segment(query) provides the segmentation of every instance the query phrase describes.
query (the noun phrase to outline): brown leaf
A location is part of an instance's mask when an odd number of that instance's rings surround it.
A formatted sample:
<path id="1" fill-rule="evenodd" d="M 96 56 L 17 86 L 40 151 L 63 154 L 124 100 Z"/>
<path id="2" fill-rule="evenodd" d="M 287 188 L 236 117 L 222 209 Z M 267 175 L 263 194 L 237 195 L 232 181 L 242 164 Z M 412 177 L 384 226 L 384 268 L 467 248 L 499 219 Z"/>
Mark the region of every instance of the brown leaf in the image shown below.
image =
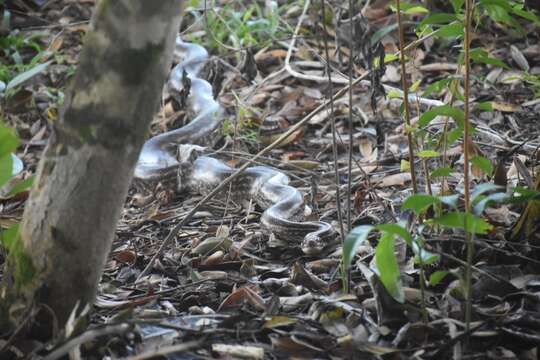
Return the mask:
<path id="1" fill-rule="evenodd" d="M 247 302 L 251 304 L 257 308 L 264 311 L 265 309 L 265 302 L 255 291 L 248 287 L 243 287 L 234 291 L 225 298 L 218 308 L 218 312 L 226 309 L 235 308 L 240 306 L 244 303 Z"/>
<path id="2" fill-rule="evenodd" d="M 215 252 L 206 258 L 202 260 L 201 265 L 208 266 L 214 266 L 221 263 L 223 260 L 224 256 L 224 252 L 220 250 Z"/>
<path id="3" fill-rule="evenodd" d="M 393 186 L 402 186 L 404 185 L 411 180 L 411 174 L 407 172 L 408 173 L 399 173 L 387 176 L 386 176 L 377 183 L 376 186 L 382 188 Z"/>
<path id="4" fill-rule="evenodd" d="M 327 283 L 308 271 L 301 265 L 297 261 L 292 268 L 290 279 L 293 284 L 305 286 L 310 289 L 319 290 L 327 288 Z"/>
<path id="5" fill-rule="evenodd" d="M 121 263 L 133 265 L 136 262 L 137 256 L 136 252 L 132 250 L 122 250 L 124 251 L 120 251 L 113 254 L 114 259 Z"/>

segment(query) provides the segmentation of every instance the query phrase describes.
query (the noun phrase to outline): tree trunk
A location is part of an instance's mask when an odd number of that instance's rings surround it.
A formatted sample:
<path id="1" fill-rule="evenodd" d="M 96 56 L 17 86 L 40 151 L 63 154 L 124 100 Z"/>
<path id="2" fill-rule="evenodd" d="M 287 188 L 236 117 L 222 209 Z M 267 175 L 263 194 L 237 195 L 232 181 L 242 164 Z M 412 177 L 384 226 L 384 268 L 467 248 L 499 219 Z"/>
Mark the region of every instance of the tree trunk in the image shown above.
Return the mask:
<path id="1" fill-rule="evenodd" d="M 97 4 L 75 77 L 66 98 L 63 113 L 57 123 L 53 124 L 53 133 L 40 161 L 35 182 L 25 208 L 23 220 L 14 246 L 10 246 L 0 297 L 0 328 L 4 329 L 20 322 L 30 308 L 38 308 L 54 317 L 40 317 L 41 325 L 50 326 L 53 319 L 62 327 L 76 304 L 80 302 L 80 308 L 94 300 L 97 287 L 110 247 L 136 162 L 152 117 L 158 107 L 163 85 L 171 63 L 175 37 L 178 30 L 181 11 L 181 0 L 140 1 L 130 0 L 100 0 Z"/>

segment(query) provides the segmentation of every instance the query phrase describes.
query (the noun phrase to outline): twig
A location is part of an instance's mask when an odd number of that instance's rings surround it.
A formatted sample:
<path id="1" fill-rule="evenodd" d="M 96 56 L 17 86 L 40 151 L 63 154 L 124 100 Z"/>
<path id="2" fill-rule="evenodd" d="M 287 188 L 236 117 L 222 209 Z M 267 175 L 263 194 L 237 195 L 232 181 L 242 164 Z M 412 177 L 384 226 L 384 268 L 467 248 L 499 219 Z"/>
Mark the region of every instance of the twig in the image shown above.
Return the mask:
<path id="1" fill-rule="evenodd" d="M 336 126 L 334 106 L 334 102 L 330 98 L 330 114 L 332 138 L 332 148 L 334 167 L 334 177 L 336 196 L 336 202 L 338 222 L 340 227 L 340 235 L 341 245 L 344 246 L 344 229 L 341 204 L 341 198 L 339 182 L 338 162 L 337 145 Z M 328 77 L 328 91 L 333 94 L 333 84 L 331 80 L 330 55 L 329 54 L 326 24 L 324 20 L 324 14 L 326 13 L 325 4 L 325 0 L 321 0 L 321 6 L 322 20 L 324 35 L 323 33 L 324 41 L 324 48 L 326 59 L 326 69 Z M 344 292 L 348 293 L 348 281 L 344 280 L 343 285 Z M 348 274 L 342 274 L 343 279 L 348 279 Z M 350 199 L 350 191 L 348 196 Z"/>
<path id="2" fill-rule="evenodd" d="M 414 153 L 412 131 L 410 121 L 410 113 L 409 104 L 408 87 L 407 76 L 405 64 L 404 39 L 404 32 L 401 20 L 400 0 L 396 0 L 397 12 L 397 17 L 399 33 L 400 62 L 401 68 L 401 76 L 403 93 L 404 116 L 406 127 L 406 131 L 408 143 L 409 159 L 409 164 L 413 193 L 414 195 L 418 192 L 415 169 L 414 162 Z"/>
<path id="3" fill-rule="evenodd" d="M 349 123 L 349 136 L 348 161 L 347 198 L 347 232 L 351 232 L 351 207 L 352 172 L 353 134 L 354 130 L 352 113 L 353 105 L 353 94 L 352 87 L 349 87 L 349 99 L 348 97 L 349 107 L 348 117 Z M 348 0 L 349 12 L 349 18 L 350 22 L 349 33 L 349 41 L 350 45 L 349 50 L 349 71 L 348 78 L 349 84 L 352 83 L 354 67 L 354 50 L 353 31 L 354 29 L 353 0 Z"/>
<path id="4" fill-rule="evenodd" d="M 464 202 L 466 215 L 470 212 L 469 163 L 470 154 L 469 153 L 469 109 L 470 75 L 470 50 L 471 28 L 471 23 L 472 7 L 471 0 L 465 0 L 465 10 L 464 49 L 464 64 L 465 68 L 464 81 L 464 132 L 463 136 L 464 150 Z M 464 222 L 465 234 L 467 245 L 467 257 L 465 278 L 466 304 L 465 314 L 466 332 L 470 332 L 470 327 L 472 307 L 472 286 L 471 282 L 472 274 L 472 265 L 474 249 L 474 245 L 471 232 L 467 230 L 467 216 L 464 216 Z"/>

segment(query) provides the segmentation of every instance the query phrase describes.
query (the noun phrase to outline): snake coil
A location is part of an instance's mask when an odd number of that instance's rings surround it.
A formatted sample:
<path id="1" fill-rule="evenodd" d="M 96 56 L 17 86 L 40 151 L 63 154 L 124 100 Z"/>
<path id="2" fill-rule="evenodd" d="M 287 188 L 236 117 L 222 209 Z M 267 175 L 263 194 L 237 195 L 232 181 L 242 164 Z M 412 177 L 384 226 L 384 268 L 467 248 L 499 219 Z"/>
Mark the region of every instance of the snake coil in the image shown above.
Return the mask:
<path id="1" fill-rule="evenodd" d="M 206 156 L 199 156 L 202 148 L 196 145 L 205 143 L 211 133 L 218 128 L 223 118 L 221 106 L 213 97 L 212 86 L 206 81 L 197 76 L 208 57 L 206 50 L 199 45 L 183 42 L 178 36 L 176 44 L 175 55 L 182 59 L 172 70 L 168 83 L 169 92 L 180 101 L 185 101 L 184 96 L 189 92 L 186 103 L 189 109 L 196 115 L 190 123 L 180 128 L 153 137 L 144 144 L 134 173 L 135 181 L 139 184 L 148 184 L 167 181 L 177 182 L 177 190 L 193 192 L 205 195 L 233 173 L 233 169 L 217 159 Z M 315 255 L 321 252 L 336 235 L 330 224 L 324 222 L 304 221 L 304 203 L 302 194 L 289 184 L 288 175 L 267 166 L 255 166 L 247 169 L 232 183 L 232 199 L 240 200 L 253 199 L 264 211 L 261 217 L 261 224 L 277 237 L 290 243 L 298 244 L 307 255 Z"/>

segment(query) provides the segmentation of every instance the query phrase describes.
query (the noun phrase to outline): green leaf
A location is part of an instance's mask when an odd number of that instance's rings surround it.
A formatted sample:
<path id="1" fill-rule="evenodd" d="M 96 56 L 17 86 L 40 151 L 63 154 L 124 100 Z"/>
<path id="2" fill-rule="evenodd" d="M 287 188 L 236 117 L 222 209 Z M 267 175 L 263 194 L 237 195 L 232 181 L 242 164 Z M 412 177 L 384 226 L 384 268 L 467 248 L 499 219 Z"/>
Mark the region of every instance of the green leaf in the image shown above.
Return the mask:
<path id="1" fill-rule="evenodd" d="M 403 303 L 404 301 L 404 295 L 400 277 L 400 271 L 394 251 L 394 235 L 390 233 L 384 232 L 381 237 L 375 251 L 375 260 L 381 281 L 391 296 L 398 302 Z"/>
<path id="2" fill-rule="evenodd" d="M 486 51 L 480 48 L 470 49 L 470 58 L 475 62 L 481 64 L 485 64 L 492 65 L 506 69 L 510 68 L 502 61 L 498 59 L 490 57 Z"/>
<path id="3" fill-rule="evenodd" d="M 482 156 L 477 155 L 472 158 L 471 158 L 470 162 L 475 166 L 483 171 L 486 175 L 491 176 L 493 172 L 493 166 L 490 160 Z"/>
<path id="4" fill-rule="evenodd" d="M 411 209 L 416 215 L 419 215 L 426 209 L 430 206 L 441 203 L 440 199 L 437 197 L 425 194 L 415 194 L 417 195 L 412 195 L 407 198 L 403 203 L 401 207 L 402 211 Z"/>
<path id="5" fill-rule="evenodd" d="M 41 64 L 39 64 L 32 68 L 18 75 L 11 80 L 7 85 L 5 90 L 7 91 L 10 89 L 22 84 L 24 82 L 45 70 L 52 62 L 52 60 Z"/>
<path id="6" fill-rule="evenodd" d="M 531 11 L 527 11 L 522 9 L 517 6 L 514 6 L 511 11 L 513 13 L 527 20 L 534 22 L 538 24 L 540 21 L 538 17 Z"/>
<path id="7" fill-rule="evenodd" d="M 402 94 L 395 90 L 390 90 L 389 92 L 388 90 L 387 97 L 390 99 L 400 99 L 402 98 Z"/>
<path id="8" fill-rule="evenodd" d="M 400 5 L 400 9 L 402 13 L 409 13 L 407 14 L 414 13 L 419 13 L 417 12 L 427 13 L 429 12 L 426 8 L 422 6 L 417 4 L 413 4 L 405 2 L 401 2 Z M 397 11 L 397 7 L 393 5 L 390 5 L 391 10 L 395 12 Z"/>
<path id="9" fill-rule="evenodd" d="M 439 37 L 447 38 L 448 37 L 455 38 L 462 37 L 463 35 L 463 25 L 460 23 L 453 23 L 440 27 L 442 28 L 439 28 L 436 34 Z"/>
<path id="10" fill-rule="evenodd" d="M 429 283 L 431 286 L 435 286 L 439 284 L 449 273 L 448 271 L 434 271 L 436 272 L 432 273 L 429 279 Z"/>
<path id="11" fill-rule="evenodd" d="M 531 189 L 522 187 L 520 186 L 516 186 L 516 187 L 512 189 L 512 195 L 510 199 L 509 200 L 510 203 L 515 204 L 520 204 L 533 200 L 540 200 L 540 191 L 536 191 Z"/>
<path id="12" fill-rule="evenodd" d="M 480 0 L 480 1 L 489 17 L 494 21 L 508 24 L 512 26 L 521 32 L 523 32 L 523 28 L 521 26 L 508 12 L 514 12 L 512 7 L 510 6 L 510 2 L 506 0 Z"/>
<path id="13" fill-rule="evenodd" d="M 500 7 L 502 8 L 506 11 L 511 11 L 511 9 L 512 9 L 508 0 L 480 0 L 480 3 L 485 6 L 491 5 L 495 5 Z"/>
<path id="14" fill-rule="evenodd" d="M 426 248 L 422 245 L 426 243 L 425 242 L 423 237 L 421 234 L 423 230 L 424 226 L 422 224 L 418 229 L 417 235 L 411 245 L 412 250 L 415 255 L 415 260 L 414 258 L 416 264 L 422 264 L 423 266 L 427 265 L 431 265 L 439 261 L 440 257 L 438 254 L 435 254 L 425 249 Z"/>
<path id="15" fill-rule="evenodd" d="M 428 97 L 433 93 L 439 93 L 446 88 L 449 83 L 452 79 L 450 78 L 444 78 L 446 79 L 439 80 L 432 83 L 427 86 L 424 91 L 422 95 L 422 96 L 427 97 Z"/>
<path id="16" fill-rule="evenodd" d="M 14 249 L 15 243 L 17 238 L 17 234 L 19 229 L 19 224 L 15 224 L 5 230 L 1 230 L 0 233 L 0 241 L 4 247 L 8 250 L 8 252 Z"/>
<path id="17" fill-rule="evenodd" d="M 450 0 L 450 4 L 451 3 L 455 13 L 458 14 L 460 13 L 464 3 L 464 0 Z"/>
<path id="18" fill-rule="evenodd" d="M 454 170 L 450 167 L 440 167 L 442 168 L 437 168 L 431 173 L 431 177 L 433 178 L 442 177 L 446 177 L 450 176 L 453 171 Z"/>
<path id="19" fill-rule="evenodd" d="M 33 182 L 34 182 L 35 176 L 32 176 L 28 178 L 20 181 L 15 184 L 6 197 L 10 197 L 16 195 L 16 194 L 28 189 L 32 186 Z"/>
<path id="20" fill-rule="evenodd" d="M 417 27 L 422 28 L 428 25 L 437 24 L 447 24 L 457 20 L 457 18 L 455 14 L 443 13 L 432 13 L 424 18 Z"/>
<path id="21" fill-rule="evenodd" d="M 349 267 L 360 245 L 366 241 L 370 232 L 375 228 L 369 225 L 363 225 L 353 228 L 351 231 L 346 237 L 344 241 L 343 252 L 342 257 L 345 269 Z"/>
<path id="22" fill-rule="evenodd" d="M 487 101 L 488 102 L 480 102 L 476 104 L 476 109 L 482 111 L 490 112 L 493 111 L 493 107 L 491 102 Z"/>
<path id="23" fill-rule="evenodd" d="M 402 172 L 406 172 L 410 170 L 410 165 L 409 161 L 402 159 L 400 162 L 400 171 Z"/>
<path id="24" fill-rule="evenodd" d="M 448 132 L 447 139 L 448 144 L 451 145 L 461 137 L 463 133 L 463 128 L 461 127 L 459 127 Z"/>
<path id="25" fill-rule="evenodd" d="M 464 121 L 464 116 L 463 111 L 455 107 L 447 105 L 441 105 L 443 106 L 436 107 L 430 110 L 423 113 L 420 117 L 418 123 L 419 127 L 423 127 L 429 124 L 435 117 L 440 116 L 448 116 L 453 118 L 462 128 Z"/>
<path id="26" fill-rule="evenodd" d="M 425 249 L 413 246 L 414 251 L 416 255 L 415 258 L 415 263 L 418 264 L 422 263 L 424 265 L 431 265 L 439 261 L 440 257 L 438 254 L 435 254 Z M 420 255 L 422 260 L 420 263 Z"/>
<path id="27" fill-rule="evenodd" d="M 400 58 L 397 55 L 393 54 L 385 54 L 384 61 L 385 64 L 398 60 Z"/>
<path id="28" fill-rule="evenodd" d="M 399 224 L 394 223 L 390 223 L 388 224 L 380 224 L 375 226 L 375 228 L 382 232 L 384 232 L 399 236 L 400 237 L 405 240 L 408 244 L 412 243 L 413 239 L 411 235 L 404 226 L 402 226 Z"/>
<path id="29" fill-rule="evenodd" d="M 9 154 L 14 151 L 18 147 L 19 141 L 14 130 L 5 126 L 0 121 L 0 157 Z"/>
<path id="30" fill-rule="evenodd" d="M 414 93 L 416 93 L 422 81 L 420 78 L 419 80 L 415 81 L 409 88 L 409 92 Z"/>
<path id="31" fill-rule="evenodd" d="M 440 153 L 436 151 L 432 150 L 424 150 L 420 151 L 416 154 L 421 158 L 432 158 L 439 157 L 440 155 Z"/>
<path id="32" fill-rule="evenodd" d="M 451 228 L 455 228 L 462 229 L 470 233 L 481 234 L 485 234 L 489 232 L 492 228 L 492 226 L 484 220 L 470 213 L 458 212 L 449 212 L 437 218 L 432 219 L 428 221 L 439 225 Z"/>
<path id="33" fill-rule="evenodd" d="M 404 11 L 401 12 L 404 12 L 406 14 L 416 14 L 425 13 L 429 13 L 429 10 L 422 6 L 417 5 L 409 8 Z"/>
<path id="34" fill-rule="evenodd" d="M 13 160 L 11 154 L 12 153 L 9 153 L 2 156 L 0 156 L 0 188 L 6 184 L 12 177 L 12 170 Z"/>

